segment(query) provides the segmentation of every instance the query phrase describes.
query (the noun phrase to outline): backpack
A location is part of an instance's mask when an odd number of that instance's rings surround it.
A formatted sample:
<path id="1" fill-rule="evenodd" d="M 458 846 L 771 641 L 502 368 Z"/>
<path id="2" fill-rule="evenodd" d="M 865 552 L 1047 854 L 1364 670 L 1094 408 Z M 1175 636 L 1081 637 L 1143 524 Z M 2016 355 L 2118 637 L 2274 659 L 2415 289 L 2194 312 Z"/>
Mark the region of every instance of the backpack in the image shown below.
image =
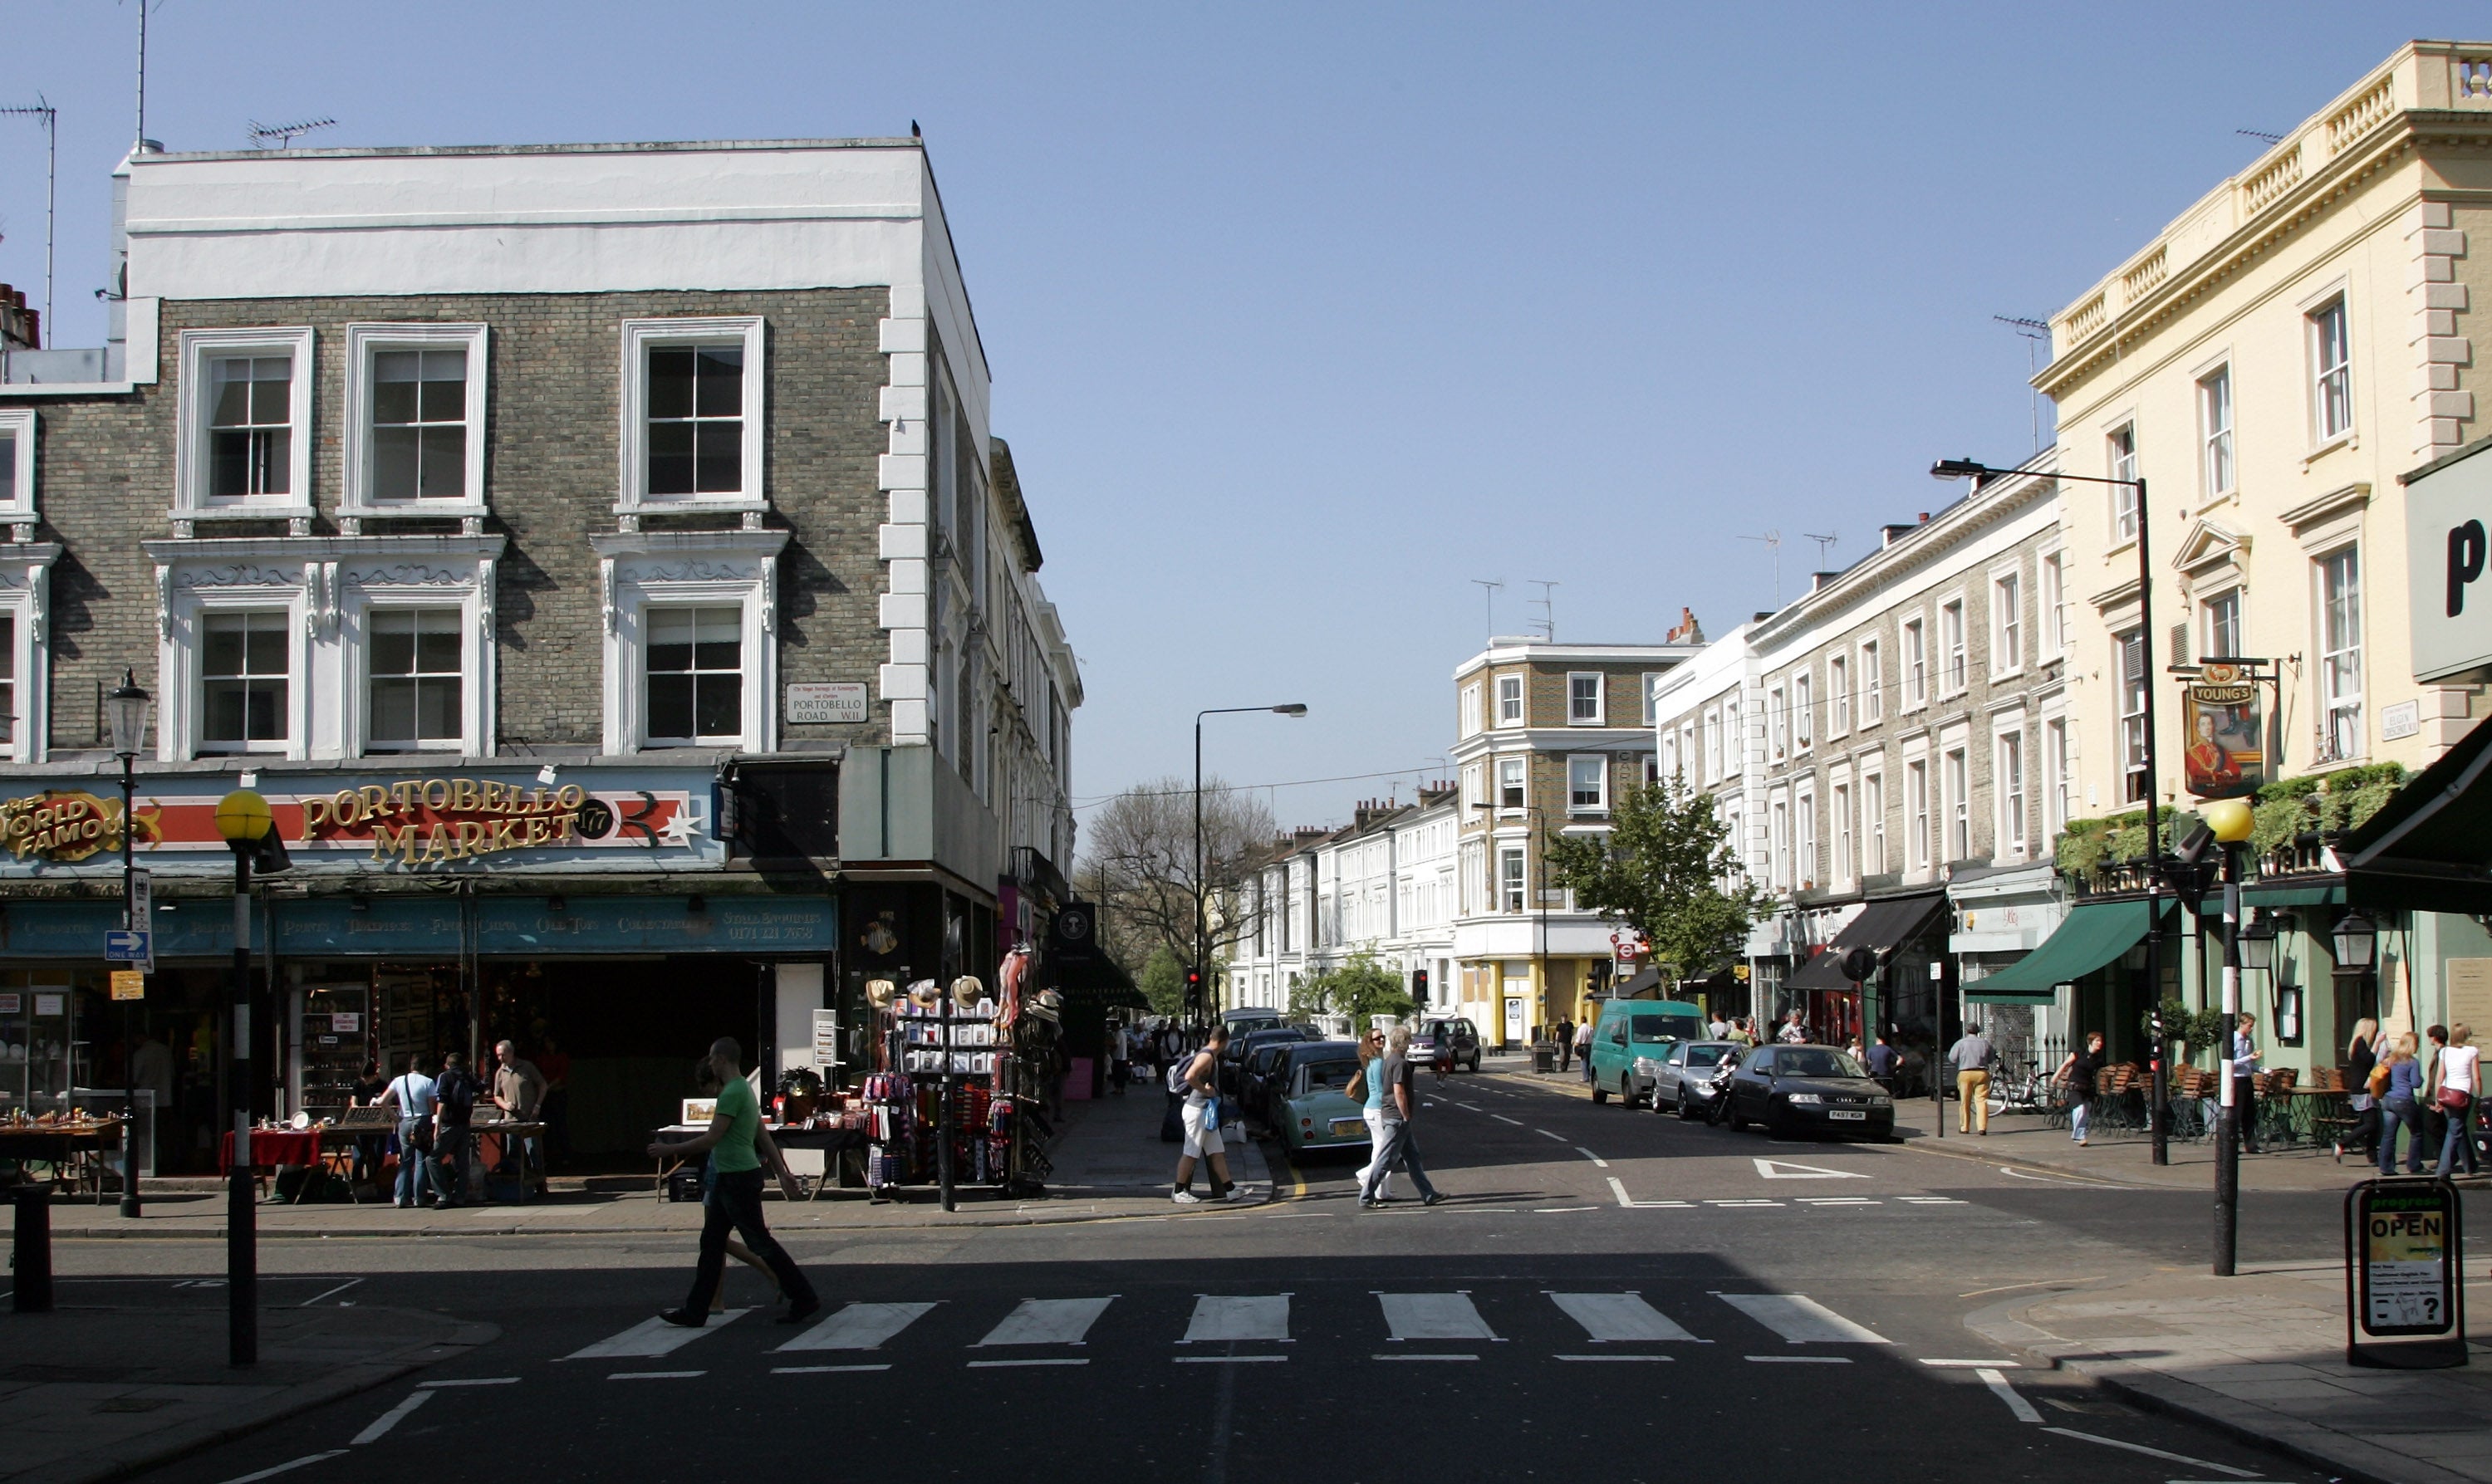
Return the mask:
<path id="1" fill-rule="evenodd" d="M 464 1124 L 469 1122 L 480 1089 L 479 1085 L 471 1076 L 461 1070 L 443 1074 L 436 1083 L 436 1096 L 442 1111 L 442 1122 L 449 1124 Z"/>
<path id="2" fill-rule="evenodd" d="M 1188 1076 L 1194 1057 L 1186 1056 L 1172 1063 L 1168 1071 L 1166 1080 L 1168 1092 L 1176 1095 L 1185 1095 L 1192 1091 Z"/>

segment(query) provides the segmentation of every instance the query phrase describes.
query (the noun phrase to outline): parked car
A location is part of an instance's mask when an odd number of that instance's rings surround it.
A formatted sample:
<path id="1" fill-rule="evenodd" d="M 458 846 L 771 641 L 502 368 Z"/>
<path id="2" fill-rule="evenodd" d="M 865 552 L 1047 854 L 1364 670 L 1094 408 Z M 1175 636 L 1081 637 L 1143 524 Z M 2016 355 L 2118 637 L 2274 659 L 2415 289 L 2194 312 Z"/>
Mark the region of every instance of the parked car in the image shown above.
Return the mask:
<path id="1" fill-rule="evenodd" d="M 1267 1007 L 1242 1007 L 1223 1011 L 1222 1021 L 1233 1039 L 1256 1030 L 1278 1028 L 1286 1024 L 1285 1017 L 1281 1011 Z"/>
<path id="2" fill-rule="evenodd" d="M 1449 1043 L 1452 1067 L 1457 1070 L 1467 1068 L 1475 1073 L 1480 1067 L 1481 1049 L 1475 1025 L 1467 1018 L 1432 1018 L 1422 1023 L 1414 1033 L 1409 1054 L 1422 1066 L 1435 1060 L 1440 1041 Z"/>
<path id="3" fill-rule="evenodd" d="M 1344 1090 L 1359 1069 L 1356 1043 L 1345 1040 L 1327 1040 L 1291 1045 L 1274 1075 L 1271 1130 L 1292 1156 L 1319 1149 L 1349 1148 L 1368 1149 L 1371 1141 L 1361 1106 Z"/>
<path id="4" fill-rule="evenodd" d="M 1658 1050 L 1660 1054 L 1637 1057 L 1638 1090 L 1655 1113 L 1676 1112 L 1683 1120 L 1702 1116 L 1712 1097 L 1709 1079 L 1713 1070 L 1725 1056 L 1736 1056 L 1741 1049 L 1740 1042 L 1710 1041 L 1676 1042 Z"/>
<path id="5" fill-rule="evenodd" d="M 1247 1057 L 1257 1047 L 1278 1041 L 1288 1042 L 1308 1039 L 1309 1033 L 1297 1027 L 1279 1025 L 1239 1034 L 1232 1033 L 1223 1053 L 1217 1071 L 1219 1088 L 1224 1096 L 1242 1097 L 1244 1091 L 1242 1071 Z"/>
<path id="6" fill-rule="evenodd" d="M 1881 1139 L 1891 1137 L 1894 1118 L 1893 1100 L 1857 1060 L 1838 1048 L 1815 1045 L 1764 1046 L 1748 1051 L 1732 1080 L 1729 1091 L 1729 1120 L 1735 1129 L 1761 1122 L 1775 1136 L 1858 1134 Z"/>
<path id="7" fill-rule="evenodd" d="M 1238 1099 L 1241 1109 L 1248 1114 L 1268 1124 L 1270 1120 L 1274 1077 L 1293 1048 L 1308 1043 L 1290 1038 L 1273 1037 L 1260 1042 L 1241 1061 Z"/>
<path id="8" fill-rule="evenodd" d="M 1636 1058 L 1654 1056 L 1673 1043 L 1694 1041 L 1704 1036 L 1704 1013 L 1698 1006 L 1680 1002 L 1634 999 L 1604 1000 L 1590 1045 L 1592 1099 L 1597 1105 L 1616 1092 L 1630 1108 L 1638 1106 L 1643 1095 L 1635 1077 Z"/>

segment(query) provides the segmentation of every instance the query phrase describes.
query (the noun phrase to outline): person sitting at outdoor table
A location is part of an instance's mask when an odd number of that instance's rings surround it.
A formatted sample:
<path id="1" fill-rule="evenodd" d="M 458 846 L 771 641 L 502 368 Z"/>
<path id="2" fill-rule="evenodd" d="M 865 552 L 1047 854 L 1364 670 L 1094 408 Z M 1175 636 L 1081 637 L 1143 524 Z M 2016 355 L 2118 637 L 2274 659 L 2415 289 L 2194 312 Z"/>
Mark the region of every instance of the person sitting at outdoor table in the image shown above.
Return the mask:
<path id="1" fill-rule="evenodd" d="M 492 1102 L 506 1118 L 524 1123 L 535 1122 L 548 1084 L 536 1066 L 518 1055 L 515 1043 L 505 1038 L 495 1044 L 497 1066 L 492 1079 Z M 522 1173 L 538 1196 L 547 1195 L 540 1143 L 534 1136 L 514 1139 Z"/>

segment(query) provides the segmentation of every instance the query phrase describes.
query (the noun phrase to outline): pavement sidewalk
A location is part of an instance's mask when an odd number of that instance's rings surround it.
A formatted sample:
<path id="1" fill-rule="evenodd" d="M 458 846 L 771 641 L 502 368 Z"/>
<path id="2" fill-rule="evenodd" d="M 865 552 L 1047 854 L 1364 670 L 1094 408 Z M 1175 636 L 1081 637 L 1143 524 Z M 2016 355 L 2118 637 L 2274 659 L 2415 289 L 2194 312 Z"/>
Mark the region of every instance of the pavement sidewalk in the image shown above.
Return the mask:
<path id="1" fill-rule="evenodd" d="M 261 1309 L 259 1363 L 244 1370 L 227 1366 L 227 1311 L 221 1303 L 180 1308 L 64 1307 L 44 1314 L 0 1313 L 0 1484 L 87 1484 L 141 1471 L 464 1353 L 499 1337 L 496 1327 L 420 1311 L 360 1306 Z"/>
<path id="2" fill-rule="evenodd" d="M 828 1191 L 817 1199 L 786 1204 L 772 1195 L 768 1220 L 783 1234 L 856 1230 L 1031 1225 L 1159 1216 L 1188 1209 L 1172 1205 L 1168 1192 L 1179 1150 L 1157 1137 L 1166 1095 L 1156 1087 L 1136 1087 L 1121 1097 L 1067 1102 L 1050 1156 L 1054 1166 L 1045 1200 L 999 1199 L 986 1192 L 964 1193 L 952 1213 L 943 1213 L 932 1190 L 910 1190 L 901 1201 L 874 1202 L 862 1191 Z M 458 1235 L 545 1235 L 616 1237 L 697 1233 L 702 1221 L 697 1202 L 669 1202 L 658 1190 L 563 1190 L 527 1202 L 465 1206 L 450 1210 L 400 1210 L 386 1202 L 286 1204 L 264 1201 L 256 1207 L 255 1228 L 261 1240 Z M 59 1200 L 50 1209 L 57 1240 L 150 1239 L 213 1240 L 225 1234 L 225 1201 L 222 1192 L 150 1190 L 141 1219 L 125 1221 L 112 1203 Z M 1271 1199 L 1271 1179 L 1261 1150 L 1249 1140 L 1231 1146 L 1231 1172 L 1252 1203 Z"/>
<path id="3" fill-rule="evenodd" d="M 2232 1279 L 2168 1267 L 2127 1281 L 2070 1284 L 2002 1301 L 1966 1318 L 1968 1326 L 1997 1344 L 2091 1379 L 2149 1408 L 2193 1417 L 2258 1445 L 2280 1448 L 2304 1462 L 2365 1484 L 2483 1484 L 2492 1477 L 2492 1280 L 2479 1275 L 2469 1282 L 2475 1364 L 2459 1369 L 2403 1372 L 2352 1367 L 2344 1359 L 2346 1299 L 2343 1267 L 2335 1263 L 2251 1265 Z"/>

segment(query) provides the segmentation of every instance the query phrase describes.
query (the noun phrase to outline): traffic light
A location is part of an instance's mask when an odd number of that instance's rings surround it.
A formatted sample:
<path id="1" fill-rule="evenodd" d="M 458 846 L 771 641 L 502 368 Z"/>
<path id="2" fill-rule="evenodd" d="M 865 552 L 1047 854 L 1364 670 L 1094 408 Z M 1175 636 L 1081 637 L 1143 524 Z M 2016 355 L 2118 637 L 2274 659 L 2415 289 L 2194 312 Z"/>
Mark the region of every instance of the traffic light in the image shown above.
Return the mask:
<path id="1" fill-rule="evenodd" d="M 1424 1008 L 1430 1001 L 1430 971 L 1423 967 L 1414 970 L 1412 978 L 1412 994 L 1417 1003 Z"/>
<path id="2" fill-rule="evenodd" d="M 1199 1012 L 1202 1007 L 1202 973 L 1198 969 L 1190 967 L 1185 971 L 1185 1005 L 1189 1011 Z"/>

